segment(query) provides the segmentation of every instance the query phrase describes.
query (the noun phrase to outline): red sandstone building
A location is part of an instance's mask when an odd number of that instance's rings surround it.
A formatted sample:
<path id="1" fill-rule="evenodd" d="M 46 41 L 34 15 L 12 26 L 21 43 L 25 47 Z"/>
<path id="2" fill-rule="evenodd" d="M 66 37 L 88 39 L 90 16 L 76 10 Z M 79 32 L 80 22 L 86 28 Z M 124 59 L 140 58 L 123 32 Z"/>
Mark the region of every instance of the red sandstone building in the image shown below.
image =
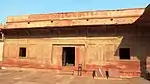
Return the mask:
<path id="1" fill-rule="evenodd" d="M 111 77 L 131 76 L 132 77 L 136 76 L 140 76 L 140 73 L 144 74 L 148 68 L 150 68 L 150 36 L 150 18 L 149 20 L 150 13 L 148 12 L 149 8 L 148 7 L 144 9 L 143 8 L 131 9 L 114 10 L 98 11 L 74 12 L 61 13 L 43 14 L 38 14 L 19 16 L 8 16 L 6 24 L 2 31 L 3 31 L 5 39 L 4 40 L 4 45 L 2 66 L 7 67 L 35 68 L 44 69 L 50 69 L 63 70 L 67 69 L 72 70 L 76 72 L 78 69 L 78 65 L 82 63 L 82 70 L 84 75 L 89 74 L 94 70 L 99 71 L 99 76 L 103 74 L 107 69 Z"/>

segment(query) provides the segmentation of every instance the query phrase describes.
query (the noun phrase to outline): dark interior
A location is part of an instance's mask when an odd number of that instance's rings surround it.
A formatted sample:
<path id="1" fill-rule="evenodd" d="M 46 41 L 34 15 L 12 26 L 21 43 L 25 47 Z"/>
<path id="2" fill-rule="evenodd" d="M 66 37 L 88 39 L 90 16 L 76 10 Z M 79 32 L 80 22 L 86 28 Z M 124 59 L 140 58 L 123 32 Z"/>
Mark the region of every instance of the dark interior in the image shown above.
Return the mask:
<path id="1" fill-rule="evenodd" d="M 62 60 L 62 65 L 65 66 L 71 66 L 69 65 L 74 66 L 75 64 L 75 47 L 63 47 L 63 51 Z"/>
<path id="2" fill-rule="evenodd" d="M 119 52 L 120 59 L 130 59 L 130 49 L 128 48 L 121 48 L 120 47 Z"/>
<path id="3" fill-rule="evenodd" d="M 19 52 L 19 56 L 22 57 L 26 57 L 26 48 L 22 48 L 24 47 L 20 48 Z"/>

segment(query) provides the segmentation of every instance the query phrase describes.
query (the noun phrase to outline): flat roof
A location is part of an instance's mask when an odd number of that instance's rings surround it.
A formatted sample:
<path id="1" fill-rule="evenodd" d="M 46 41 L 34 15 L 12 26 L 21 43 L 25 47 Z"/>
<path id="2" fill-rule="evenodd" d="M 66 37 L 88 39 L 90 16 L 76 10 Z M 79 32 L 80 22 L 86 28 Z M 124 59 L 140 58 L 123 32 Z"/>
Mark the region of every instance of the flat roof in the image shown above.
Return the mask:
<path id="1" fill-rule="evenodd" d="M 28 28 L 45 27 L 55 27 L 60 26 L 58 27 L 68 26 L 72 26 L 89 25 L 99 25 L 116 24 L 131 24 L 133 23 L 144 13 L 145 9 L 143 8 L 131 8 L 133 9 L 129 9 L 111 10 L 100 10 L 92 11 L 74 12 L 65 12 L 57 13 L 39 14 L 24 15 L 20 16 L 9 16 L 7 17 L 6 28 Z"/>

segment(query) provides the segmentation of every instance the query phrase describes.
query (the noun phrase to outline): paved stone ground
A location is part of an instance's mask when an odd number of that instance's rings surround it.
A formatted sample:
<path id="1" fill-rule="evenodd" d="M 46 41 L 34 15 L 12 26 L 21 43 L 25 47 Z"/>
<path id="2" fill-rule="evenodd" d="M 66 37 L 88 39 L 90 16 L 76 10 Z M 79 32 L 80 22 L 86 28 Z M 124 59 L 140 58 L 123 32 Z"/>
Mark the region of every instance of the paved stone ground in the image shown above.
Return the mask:
<path id="1" fill-rule="evenodd" d="M 145 80 L 141 78 L 125 79 L 121 80 L 115 79 L 94 79 L 91 77 L 83 77 L 67 75 L 59 75 L 55 72 L 53 71 L 49 72 L 33 71 L 20 71 L 22 72 L 16 71 L 12 71 L 0 70 L 0 84 L 150 84 L 150 81 Z"/>

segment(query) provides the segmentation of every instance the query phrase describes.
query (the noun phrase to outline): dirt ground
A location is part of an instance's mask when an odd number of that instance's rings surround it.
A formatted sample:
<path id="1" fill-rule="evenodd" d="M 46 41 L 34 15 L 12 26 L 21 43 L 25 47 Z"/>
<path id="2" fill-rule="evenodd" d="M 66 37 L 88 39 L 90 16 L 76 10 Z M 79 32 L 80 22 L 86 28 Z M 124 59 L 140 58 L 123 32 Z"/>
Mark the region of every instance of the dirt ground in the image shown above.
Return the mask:
<path id="1" fill-rule="evenodd" d="M 108 79 L 108 80 L 104 78 L 100 79 L 98 78 L 94 79 L 91 77 L 86 77 L 67 75 L 60 75 L 57 73 L 53 71 L 46 72 L 44 71 L 20 71 L 0 70 L 0 84 L 150 84 L 150 81 L 145 80 L 141 78 L 124 79 Z"/>

